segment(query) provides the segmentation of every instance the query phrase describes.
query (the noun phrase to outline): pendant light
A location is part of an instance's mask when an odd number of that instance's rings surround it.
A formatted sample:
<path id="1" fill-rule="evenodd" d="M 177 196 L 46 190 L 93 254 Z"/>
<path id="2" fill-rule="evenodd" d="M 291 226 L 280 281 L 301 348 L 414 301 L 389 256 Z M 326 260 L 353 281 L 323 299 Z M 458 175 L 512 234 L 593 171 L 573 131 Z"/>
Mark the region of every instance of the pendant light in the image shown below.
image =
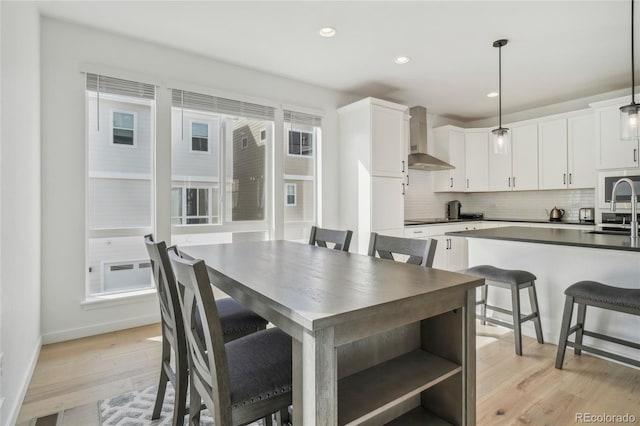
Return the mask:
<path id="1" fill-rule="evenodd" d="M 505 39 L 501 39 L 493 42 L 493 47 L 497 47 L 499 50 L 499 121 L 499 128 L 492 130 L 493 148 L 494 153 L 498 155 L 507 155 L 509 151 L 509 128 L 502 128 L 501 103 L 502 96 L 501 81 L 501 48 L 507 44 L 508 40 Z"/>
<path id="2" fill-rule="evenodd" d="M 639 120 L 640 104 L 635 104 L 635 79 L 634 56 L 634 1 L 631 0 L 631 84 L 632 100 L 631 104 L 624 106 L 620 108 L 621 114 L 621 139 L 626 140 L 634 139 L 640 137 L 638 118 Z"/>

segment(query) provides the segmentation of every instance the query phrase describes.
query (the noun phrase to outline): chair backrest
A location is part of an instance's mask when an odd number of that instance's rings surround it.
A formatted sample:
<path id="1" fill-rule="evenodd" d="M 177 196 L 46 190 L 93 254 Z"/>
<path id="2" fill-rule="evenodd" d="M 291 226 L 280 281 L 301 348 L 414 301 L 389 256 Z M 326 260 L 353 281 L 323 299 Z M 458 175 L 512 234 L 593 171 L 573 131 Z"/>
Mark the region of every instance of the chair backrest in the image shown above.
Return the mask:
<path id="1" fill-rule="evenodd" d="M 368 255 L 374 257 L 377 253 L 379 257 L 384 259 L 395 260 L 393 254 L 409 256 L 405 263 L 414 264 L 432 268 L 437 242 L 437 240 L 430 238 L 426 239 L 404 238 L 380 235 L 374 232 L 370 236 Z"/>
<path id="2" fill-rule="evenodd" d="M 353 231 L 349 230 L 343 231 L 317 227 L 313 226 L 311 229 L 309 243 L 311 245 L 316 245 L 327 248 L 327 243 L 331 243 L 335 244 L 333 248 L 336 250 L 342 250 L 348 253 Z"/>
<path id="3" fill-rule="evenodd" d="M 182 258 L 175 247 L 170 247 L 167 252 L 173 266 L 178 290 L 178 294 L 183 320 L 189 355 L 190 379 L 202 398 L 213 413 L 216 425 L 232 425 L 232 415 L 230 382 L 222 328 L 215 300 L 204 261 L 200 260 L 191 260 Z M 196 317 L 197 310 L 201 321 L 200 330 Z M 211 410 L 211 404 L 216 409 Z"/>
<path id="4" fill-rule="evenodd" d="M 183 323 L 177 292 L 176 282 L 169 258 L 168 258 L 166 245 L 164 241 L 154 242 L 153 237 L 150 233 L 144 237 L 145 245 L 149 255 L 154 279 L 158 295 L 163 326 L 168 327 L 171 334 L 171 343 L 175 345 L 179 345 L 184 342 Z"/>

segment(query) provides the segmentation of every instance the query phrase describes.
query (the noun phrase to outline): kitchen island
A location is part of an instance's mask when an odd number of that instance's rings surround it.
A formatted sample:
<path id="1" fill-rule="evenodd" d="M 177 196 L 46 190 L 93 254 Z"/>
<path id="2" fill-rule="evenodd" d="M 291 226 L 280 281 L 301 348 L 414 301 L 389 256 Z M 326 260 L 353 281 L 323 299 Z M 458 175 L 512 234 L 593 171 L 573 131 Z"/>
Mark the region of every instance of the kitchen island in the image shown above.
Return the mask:
<path id="1" fill-rule="evenodd" d="M 545 341 L 557 344 L 559 336 L 564 300 L 564 291 L 569 285 L 582 280 L 592 280 L 619 287 L 640 288 L 640 243 L 632 243 L 629 236 L 600 234 L 582 230 L 517 227 L 508 227 L 446 233 L 447 235 L 468 238 L 469 266 L 488 264 L 501 268 L 527 270 L 537 276 L 536 286 Z M 638 342 L 640 317 L 590 307 L 587 322 L 593 331 Z M 637 351 L 585 337 L 585 343 L 613 352 L 628 356 L 637 357 Z M 489 292 L 489 304 L 510 307 L 510 297 L 506 291 L 492 287 Z M 533 325 L 525 322 L 522 329 L 524 335 L 535 336 Z M 502 318 L 501 314 L 494 314 Z"/>

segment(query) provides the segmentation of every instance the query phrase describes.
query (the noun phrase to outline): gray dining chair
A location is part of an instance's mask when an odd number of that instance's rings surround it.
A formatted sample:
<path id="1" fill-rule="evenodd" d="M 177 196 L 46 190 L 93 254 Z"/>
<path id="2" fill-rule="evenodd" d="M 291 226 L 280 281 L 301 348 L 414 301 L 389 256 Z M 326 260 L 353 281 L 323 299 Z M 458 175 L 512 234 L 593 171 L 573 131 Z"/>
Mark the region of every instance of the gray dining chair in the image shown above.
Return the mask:
<path id="1" fill-rule="evenodd" d="M 406 238 L 397 237 L 382 235 L 372 232 L 370 236 L 368 255 L 373 257 L 377 254 L 380 258 L 392 260 L 399 260 L 394 258 L 394 254 L 399 255 L 408 256 L 406 263 L 419 265 L 427 267 L 432 267 L 437 244 L 437 240 L 430 238 L 426 239 Z"/>
<path id="2" fill-rule="evenodd" d="M 152 416 L 154 420 L 160 417 L 168 380 L 172 383 L 175 390 L 173 417 L 173 425 L 183 425 L 186 412 L 186 398 L 188 382 L 188 369 L 187 346 L 182 317 L 177 292 L 175 277 L 167 252 L 165 241 L 155 242 L 150 233 L 144 237 L 145 243 L 150 259 L 160 306 L 162 331 L 162 349 L 160 375 L 156 399 Z M 222 324 L 223 334 L 225 341 L 231 341 L 243 336 L 266 328 L 268 322 L 230 297 L 217 300 L 217 308 Z M 172 348 L 175 355 L 172 368 L 171 357 Z"/>
<path id="3" fill-rule="evenodd" d="M 310 234 L 309 244 L 327 248 L 328 247 L 327 243 L 333 244 L 333 249 L 348 252 L 353 232 L 349 230 L 344 231 L 325 228 L 321 228 L 314 226 L 312 226 Z"/>
<path id="4" fill-rule="evenodd" d="M 218 310 L 204 261 L 181 258 L 176 248 L 172 247 L 168 251 L 175 273 L 188 350 L 190 381 L 190 403 L 189 424 L 193 426 L 199 425 L 201 402 L 207 407 L 218 426 L 244 425 L 262 418 L 265 425 L 270 425 L 272 413 L 282 415 L 292 402 L 292 338 L 277 328 L 256 332 L 225 344 Z M 202 319 L 201 325 L 197 325 L 197 315 Z"/>

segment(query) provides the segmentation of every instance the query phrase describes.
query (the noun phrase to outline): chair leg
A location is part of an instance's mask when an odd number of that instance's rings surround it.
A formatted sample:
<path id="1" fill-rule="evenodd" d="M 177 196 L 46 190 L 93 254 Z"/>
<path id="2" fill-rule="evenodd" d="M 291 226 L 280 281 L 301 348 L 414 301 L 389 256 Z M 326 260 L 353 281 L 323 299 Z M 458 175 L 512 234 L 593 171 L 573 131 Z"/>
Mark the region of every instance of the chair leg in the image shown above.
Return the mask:
<path id="1" fill-rule="evenodd" d="M 520 303 L 520 290 L 518 286 L 514 285 L 512 287 L 511 285 L 512 301 L 513 325 L 514 331 L 515 349 L 516 355 L 522 356 L 522 345 L 521 326 Z"/>
<path id="2" fill-rule="evenodd" d="M 169 379 L 165 369 L 170 363 L 171 350 L 169 342 L 164 338 L 164 332 L 163 335 L 162 350 L 160 374 L 156 399 L 154 407 L 152 414 L 152 420 L 155 420 L 159 418 L 164 400 L 166 389 L 167 383 Z"/>
<path id="3" fill-rule="evenodd" d="M 174 408 L 173 423 L 174 426 L 184 426 L 184 418 L 187 413 L 186 410 L 186 401 L 188 385 L 189 385 L 187 362 L 184 356 L 176 357 L 176 375 Z"/>
<path id="4" fill-rule="evenodd" d="M 585 327 L 586 311 L 587 306 L 584 304 L 578 303 L 577 318 L 577 324 L 581 327 L 576 331 L 575 344 L 582 344 L 584 327 Z M 581 355 L 581 349 L 576 347 L 574 350 L 574 355 Z"/>
<path id="5" fill-rule="evenodd" d="M 535 282 L 532 282 L 530 287 L 528 288 L 531 310 L 533 311 L 531 312 L 536 314 L 536 316 L 533 320 L 537 339 L 538 343 L 544 344 L 542 329 L 541 326 L 540 314 L 535 287 Z"/>
<path id="6" fill-rule="evenodd" d="M 201 401 L 201 397 L 192 382 L 190 382 L 189 390 L 190 394 L 189 420 L 190 426 L 199 426 L 200 424 Z"/>
<path id="7" fill-rule="evenodd" d="M 277 412 L 276 413 L 276 422 L 278 426 L 284 426 L 284 422 L 288 420 L 288 412 L 287 408 L 283 408 Z"/>
<path id="8" fill-rule="evenodd" d="M 573 304 L 574 300 L 573 297 L 567 296 L 565 302 L 562 322 L 561 327 L 557 353 L 555 365 L 555 368 L 562 369 L 569 332 L 573 311 Z"/>
<path id="9" fill-rule="evenodd" d="M 481 305 L 481 317 L 482 315 L 481 323 L 482 325 L 486 325 L 486 320 L 484 319 L 486 316 L 486 310 L 488 291 L 488 285 L 486 284 L 482 286 L 481 291 L 481 301 L 483 302 Z"/>
<path id="10" fill-rule="evenodd" d="M 263 426 L 273 426 L 272 415 L 273 414 L 269 414 L 269 415 L 264 417 L 263 422 Z"/>

